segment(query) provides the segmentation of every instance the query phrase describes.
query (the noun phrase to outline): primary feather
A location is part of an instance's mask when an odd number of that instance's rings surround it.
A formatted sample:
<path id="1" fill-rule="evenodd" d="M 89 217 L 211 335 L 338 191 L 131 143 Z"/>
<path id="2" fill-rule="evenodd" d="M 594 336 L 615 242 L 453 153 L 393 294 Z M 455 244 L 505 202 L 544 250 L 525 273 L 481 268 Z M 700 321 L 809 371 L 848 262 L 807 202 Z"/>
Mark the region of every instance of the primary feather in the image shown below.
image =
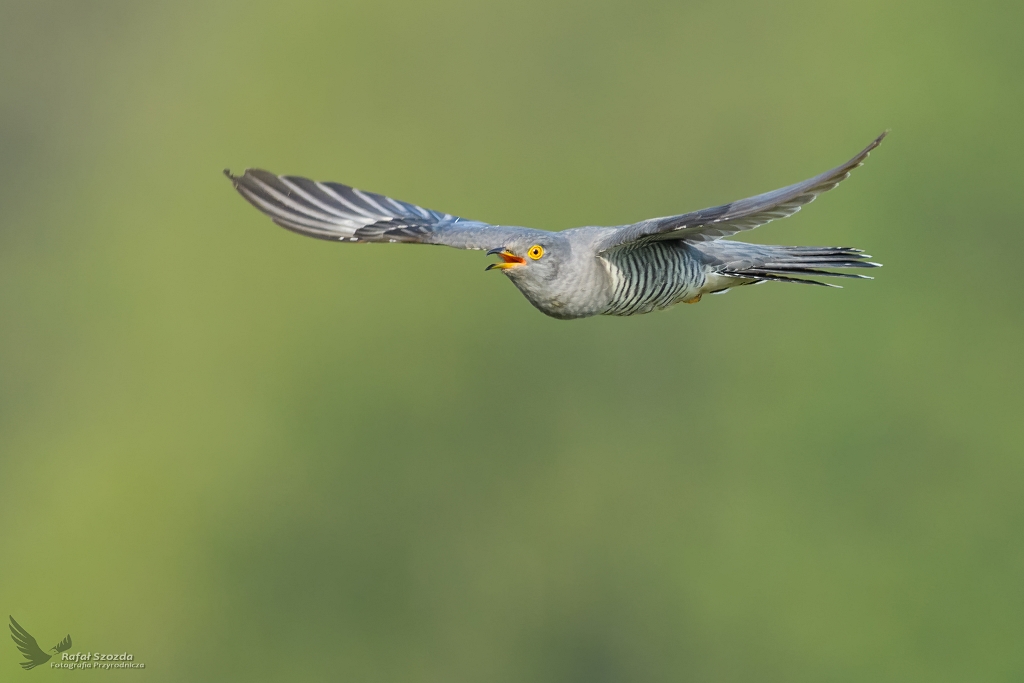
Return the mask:
<path id="1" fill-rule="evenodd" d="M 620 228 L 617 232 L 609 236 L 605 250 L 643 239 L 664 240 L 684 239 L 692 242 L 712 241 L 766 224 L 774 220 L 791 216 L 819 195 L 832 189 L 848 177 L 853 169 L 863 164 L 869 155 L 882 141 L 889 132 L 884 132 L 846 163 L 800 183 L 723 205 L 680 215 L 651 219 Z"/>

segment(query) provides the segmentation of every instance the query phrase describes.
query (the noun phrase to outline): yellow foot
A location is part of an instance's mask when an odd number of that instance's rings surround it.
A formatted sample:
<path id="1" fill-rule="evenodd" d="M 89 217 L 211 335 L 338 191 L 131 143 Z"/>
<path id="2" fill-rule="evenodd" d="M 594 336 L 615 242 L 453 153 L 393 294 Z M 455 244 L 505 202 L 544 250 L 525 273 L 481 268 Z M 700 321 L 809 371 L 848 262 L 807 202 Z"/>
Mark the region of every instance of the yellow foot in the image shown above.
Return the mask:
<path id="1" fill-rule="evenodd" d="M 688 304 L 693 304 L 698 303 L 701 299 L 702 294 L 699 294 L 691 299 L 685 300 L 682 302 Z"/>

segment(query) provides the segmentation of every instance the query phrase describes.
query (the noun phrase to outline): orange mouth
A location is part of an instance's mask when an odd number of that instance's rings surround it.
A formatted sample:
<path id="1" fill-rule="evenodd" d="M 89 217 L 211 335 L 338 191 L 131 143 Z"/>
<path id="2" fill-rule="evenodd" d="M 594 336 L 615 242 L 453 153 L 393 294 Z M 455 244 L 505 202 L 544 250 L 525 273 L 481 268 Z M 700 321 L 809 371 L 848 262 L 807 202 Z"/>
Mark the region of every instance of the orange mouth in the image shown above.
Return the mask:
<path id="1" fill-rule="evenodd" d="M 507 269 L 525 265 L 526 261 L 525 258 L 516 255 L 503 248 L 499 248 L 488 251 L 488 255 L 496 255 L 500 257 L 503 262 L 490 264 L 485 270 L 498 269 Z"/>

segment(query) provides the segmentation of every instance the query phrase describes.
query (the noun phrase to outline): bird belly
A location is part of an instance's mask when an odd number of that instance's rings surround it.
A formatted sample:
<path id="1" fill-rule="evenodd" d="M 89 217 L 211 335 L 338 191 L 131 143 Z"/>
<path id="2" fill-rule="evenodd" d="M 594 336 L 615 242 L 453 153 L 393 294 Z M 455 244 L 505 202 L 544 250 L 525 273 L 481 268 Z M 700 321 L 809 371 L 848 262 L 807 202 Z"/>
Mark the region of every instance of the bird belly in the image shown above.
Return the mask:
<path id="1" fill-rule="evenodd" d="M 691 254 L 684 243 L 670 242 L 655 242 L 630 250 L 625 250 L 609 255 L 606 259 L 611 285 L 612 297 L 603 314 L 624 316 L 642 314 L 669 307 L 680 301 L 691 300 L 699 296 L 705 279 L 704 265 Z"/>

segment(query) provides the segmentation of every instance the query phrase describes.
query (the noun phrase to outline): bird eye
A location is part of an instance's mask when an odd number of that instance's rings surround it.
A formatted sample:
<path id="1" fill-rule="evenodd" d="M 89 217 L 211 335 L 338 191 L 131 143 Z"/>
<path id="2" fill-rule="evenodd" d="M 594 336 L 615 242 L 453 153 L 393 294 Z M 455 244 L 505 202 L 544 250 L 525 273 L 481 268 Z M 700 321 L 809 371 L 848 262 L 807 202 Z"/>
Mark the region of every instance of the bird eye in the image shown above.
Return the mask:
<path id="1" fill-rule="evenodd" d="M 531 259 L 536 260 L 540 259 L 544 255 L 544 250 L 542 246 L 538 245 L 534 245 L 528 250 L 527 254 Z"/>

